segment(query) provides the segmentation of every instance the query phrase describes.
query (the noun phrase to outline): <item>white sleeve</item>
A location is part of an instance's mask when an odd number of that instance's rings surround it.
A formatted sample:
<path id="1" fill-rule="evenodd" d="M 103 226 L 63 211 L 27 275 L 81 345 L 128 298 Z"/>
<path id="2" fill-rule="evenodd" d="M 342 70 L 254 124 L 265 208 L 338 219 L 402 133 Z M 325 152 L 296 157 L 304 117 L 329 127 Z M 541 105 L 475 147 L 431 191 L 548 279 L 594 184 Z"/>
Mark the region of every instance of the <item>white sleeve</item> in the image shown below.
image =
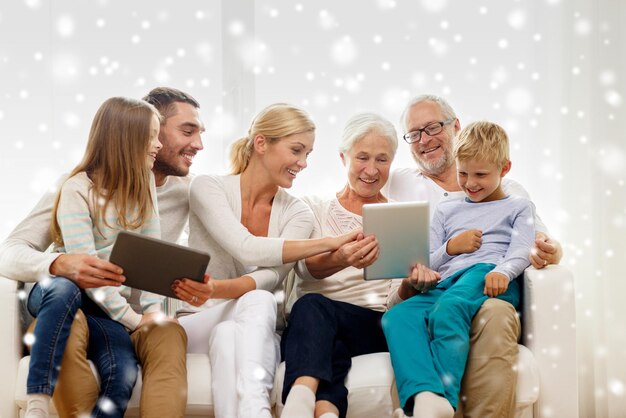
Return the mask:
<path id="1" fill-rule="evenodd" d="M 312 231 L 309 238 L 318 238 L 322 237 L 322 233 L 321 218 L 318 213 L 322 204 L 321 201 L 316 201 L 315 198 L 310 197 L 306 197 L 302 199 L 313 211 L 313 218 Z M 316 281 L 320 280 L 310 274 L 306 264 L 306 259 L 297 261 L 294 267 L 297 276 L 304 281 Z M 327 209 L 327 206 L 322 206 L 326 209 Z"/>
<path id="2" fill-rule="evenodd" d="M 311 235 L 313 228 L 313 216 L 308 206 L 299 200 L 295 200 L 287 209 L 283 215 L 286 220 L 286 223 L 281 232 L 280 237 L 286 239 L 308 239 Z M 293 268 L 294 263 L 281 264 L 274 267 L 262 268 L 247 274 L 255 280 L 257 289 L 272 291 L 286 278 L 289 272 Z"/>
<path id="3" fill-rule="evenodd" d="M 523 186 L 519 183 L 507 177 L 505 177 L 502 184 L 504 192 L 509 195 L 523 197 L 531 201 L 532 201 L 529 194 Z M 544 233 L 548 234 L 549 232 L 547 228 L 536 211 L 534 203 L 532 206 L 534 217 L 534 223 L 535 231 Z"/>
<path id="4" fill-rule="evenodd" d="M 244 265 L 269 267 L 282 264 L 282 254 L 284 238 L 256 237 L 247 230 L 235 216 L 229 203 L 224 185 L 214 176 L 197 176 L 192 181 L 190 187 L 190 213 L 197 217 L 206 231 L 215 239 L 222 248 Z"/>
<path id="5" fill-rule="evenodd" d="M 395 305 L 404 301 L 399 295 L 398 292 L 402 283 L 403 279 L 393 279 L 389 281 L 389 288 L 388 295 L 386 301 L 386 308 L 387 310 L 391 309 Z"/>
<path id="6" fill-rule="evenodd" d="M 27 282 L 37 281 L 42 276 L 49 275 L 51 265 L 61 253 L 45 252 L 52 242 L 50 234 L 52 211 L 56 195 L 54 192 L 47 192 L 24 220 L 19 223 L 0 246 L 0 275 L 16 280 Z"/>

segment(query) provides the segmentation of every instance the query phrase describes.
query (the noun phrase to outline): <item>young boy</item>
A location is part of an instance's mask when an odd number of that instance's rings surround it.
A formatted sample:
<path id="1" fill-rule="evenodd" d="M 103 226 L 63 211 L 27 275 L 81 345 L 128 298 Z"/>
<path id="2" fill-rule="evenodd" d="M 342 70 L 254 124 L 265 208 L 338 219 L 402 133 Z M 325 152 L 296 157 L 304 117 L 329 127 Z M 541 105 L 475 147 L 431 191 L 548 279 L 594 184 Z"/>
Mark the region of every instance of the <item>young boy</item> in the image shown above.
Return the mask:
<path id="1" fill-rule="evenodd" d="M 476 122 L 469 125 L 459 133 L 454 149 L 459 187 L 466 193 L 466 199 L 441 202 L 436 208 L 431 225 L 430 248 L 430 267 L 435 273 L 420 265 L 416 270 L 420 274 L 440 276 L 441 280 L 434 289 L 410 298 L 390 310 L 383 318 L 383 328 L 387 339 L 397 383 L 400 401 L 405 412 L 413 411 L 414 416 L 452 418 L 458 402 L 458 396 L 469 349 L 469 331 L 473 317 L 487 297 L 498 297 L 517 307 L 519 300 L 519 286 L 514 280 L 529 266 L 529 252 L 535 236 L 532 203 L 526 199 L 506 195 L 501 188 L 501 180 L 511 169 L 507 135 L 500 126 L 489 122 Z M 414 277 L 405 279 L 408 284 L 414 281 Z"/>

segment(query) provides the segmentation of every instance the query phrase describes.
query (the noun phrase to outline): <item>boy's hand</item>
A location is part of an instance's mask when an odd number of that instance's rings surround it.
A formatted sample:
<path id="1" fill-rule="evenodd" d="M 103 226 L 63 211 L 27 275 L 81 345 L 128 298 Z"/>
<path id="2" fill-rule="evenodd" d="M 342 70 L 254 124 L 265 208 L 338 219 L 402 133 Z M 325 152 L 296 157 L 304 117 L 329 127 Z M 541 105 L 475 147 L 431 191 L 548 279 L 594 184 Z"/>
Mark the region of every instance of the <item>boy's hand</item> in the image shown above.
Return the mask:
<path id="1" fill-rule="evenodd" d="M 482 231 L 477 229 L 471 229 L 463 232 L 451 238 L 447 243 L 446 252 L 450 255 L 456 255 L 474 252 L 480 248 L 482 244 Z"/>
<path id="2" fill-rule="evenodd" d="M 485 283 L 484 294 L 485 294 L 491 297 L 495 297 L 499 295 L 504 293 L 507 289 L 509 284 L 509 278 L 505 275 L 500 273 L 494 272 L 489 272 L 485 277 Z"/>
<path id="3" fill-rule="evenodd" d="M 411 270 L 410 275 L 405 279 L 412 288 L 421 293 L 427 292 L 429 290 L 435 287 L 441 277 L 440 273 L 436 272 L 425 266 L 421 264 L 416 264 Z"/>

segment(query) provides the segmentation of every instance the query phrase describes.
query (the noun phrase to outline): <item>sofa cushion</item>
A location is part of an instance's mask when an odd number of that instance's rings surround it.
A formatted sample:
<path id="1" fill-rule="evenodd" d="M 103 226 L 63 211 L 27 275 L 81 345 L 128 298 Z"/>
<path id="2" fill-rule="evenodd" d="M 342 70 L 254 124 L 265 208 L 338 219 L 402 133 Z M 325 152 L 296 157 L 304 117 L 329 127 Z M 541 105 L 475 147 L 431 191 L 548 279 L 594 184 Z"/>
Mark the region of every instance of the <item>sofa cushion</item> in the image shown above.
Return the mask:
<path id="1" fill-rule="evenodd" d="M 196 416 L 213 417 L 213 402 L 211 388 L 211 372 L 208 355 L 202 354 L 187 354 L 188 398 L 186 416 Z M 19 363 L 18 376 L 16 383 L 16 387 L 15 400 L 20 409 L 25 409 L 26 403 L 26 382 L 30 355 L 21 359 Z M 127 408 L 126 417 L 139 417 L 139 403 L 142 384 L 141 373 L 139 373 L 138 379 L 133 391 L 132 396 Z M 56 414 L 55 406 L 51 404 L 51 413 Z M 95 369 L 92 363 L 90 362 L 91 369 L 97 377 Z"/>
<path id="2" fill-rule="evenodd" d="M 393 409 L 391 391 L 394 378 L 389 353 L 375 353 L 352 358 L 352 369 L 346 378 L 346 386 L 349 390 L 347 418 L 376 418 L 391 416 Z M 530 350 L 524 346 L 519 345 L 519 354 L 517 367 L 518 375 L 518 383 L 516 395 L 516 417 L 521 417 L 529 411 L 532 417 L 532 406 L 538 397 L 539 389 L 539 375 L 536 362 Z M 282 362 L 277 370 L 274 387 L 272 394 L 272 400 L 276 405 L 276 411 L 280 414 L 283 407 L 281 395 L 284 379 L 285 362 Z"/>
<path id="3" fill-rule="evenodd" d="M 359 356 L 352 358 L 352 368 L 346 379 L 346 386 L 349 391 L 349 402 L 348 418 L 376 418 L 391 416 L 394 407 L 391 394 L 391 390 L 394 378 L 389 353 L 384 352 Z M 211 388 L 211 372 L 208 355 L 200 354 L 187 354 L 188 380 L 189 384 L 186 416 L 213 416 L 213 402 Z M 518 363 L 517 410 L 515 415 L 519 417 L 522 411 L 532 410 L 533 403 L 537 400 L 539 392 L 539 373 L 535 359 L 529 349 L 520 345 Z M 15 401 L 22 410 L 26 407 L 26 381 L 30 356 L 20 359 L 16 388 Z M 274 388 L 271 395 L 278 417 L 282 409 L 281 393 L 283 385 L 285 363 L 283 361 L 277 370 Z M 126 413 L 127 417 L 139 417 L 139 403 L 141 387 L 141 373 L 136 384 Z M 95 375 L 95 370 L 92 364 L 91 365 Z"/>
<path id="4" fill-rule="evenodd" d="M 347 418 L 378 418 L 391 416 L 393 409 L 391 394 L 391 388 L 394 378 L 389 353 L 385 352 L 357 356 L 352 359 L 352 367 L 346 379 L 346 386 L 349 390 Z M 277 369 L 274 386 L 272 393 L 272 400 L 276 405 L 277 417 L 282 411 L 283 406 L 281 396 L 284 378 L 285 364 L 283 361 Z"/>

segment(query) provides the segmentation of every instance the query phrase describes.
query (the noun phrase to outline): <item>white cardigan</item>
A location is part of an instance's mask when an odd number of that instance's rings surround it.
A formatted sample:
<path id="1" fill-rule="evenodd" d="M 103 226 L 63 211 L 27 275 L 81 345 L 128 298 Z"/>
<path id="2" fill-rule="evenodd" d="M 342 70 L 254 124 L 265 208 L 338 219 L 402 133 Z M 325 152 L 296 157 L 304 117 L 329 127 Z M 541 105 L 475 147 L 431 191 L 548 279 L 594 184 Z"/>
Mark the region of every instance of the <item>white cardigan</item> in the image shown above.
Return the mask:
<path id="1" fill-rule="evenodd" d="M 203 175 L 195 177 L 190 186 L 190 225 L 189 246 L 209 253 L 211 258 L 206 272 L 214 279 L 229 279 L 245 275 L 251 277 L 256 283 L 256 288 L 272 292 L 280 285 L 294 264 L 283 264 L 282 259 L 283 244 L 285 239 L 308 239 L 313 228 L 313 215 L 307 205 L 280 188 L 273 200 L 267 237 L 257 237 L 250 233 L 241 223 L 241 196 L 239 175 Z M 186 305 L 185 311 L 197 311 L 202 309 Z M 204 307 L 212 306 L 215 302 L 209 298 Z"/>

